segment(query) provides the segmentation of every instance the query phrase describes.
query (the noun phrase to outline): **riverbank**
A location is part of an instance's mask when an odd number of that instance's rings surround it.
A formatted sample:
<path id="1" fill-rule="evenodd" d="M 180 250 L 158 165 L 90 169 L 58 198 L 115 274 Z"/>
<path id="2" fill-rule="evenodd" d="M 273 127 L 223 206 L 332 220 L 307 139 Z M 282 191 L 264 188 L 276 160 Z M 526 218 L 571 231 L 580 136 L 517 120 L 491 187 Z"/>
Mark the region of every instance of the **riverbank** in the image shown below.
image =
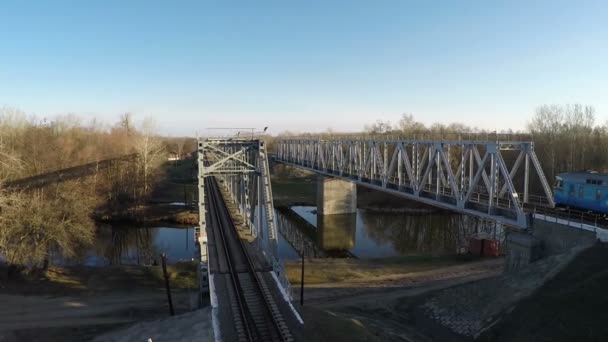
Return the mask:
<path id="1" fill-rule="evenodd" d="M 183 204 L 183 202 L 164 202 L 162 203 L 150 203 L 131 210 L 128 214 L 120 215 L 113 215 L 112 217 L 102 216 L 97 216 L 96 220 L 100 222 L 112 224 L 139 224 L 160 225 L 165 224 L 191 226 L 198 225 L 198 210 L 188 205 Z"/>
<path id="2" fill-rule="evenodd" d="M 487 260 L 465 254 L 449 256 L 422 256 L 416 255 L 399 257 L 368 259 L 338 258 L 305 259 L 305 283 L 309 285 L 366 282 L 416 276 L 435 269 L 444 269 L 452 266 L 479 263 Z M 300 284 L 301 260 L 286 260 L 284 263 L 288 278 L 292 284 Z"/>
<path id="3" fill-rule="evenodd" d="M 428 342 L 435 341 L 417 327 L 409 313 L 400 311 L 401 302 L 415 300 L 435 291 L 495 277 L 502 272 L 504 260 L 498 257 L 497 259 L 481 259 L 453 264 L 449 260 L 401 261 L 384 268 L 380 264 L 384 261 L 380 260 L 359 267 L 363 271 L 355 276 L 342 279 L 335 279 L 331 277 L 318 278 L 316 284 L 314 276 L 305 286 L 304 295 L 305 307 L 311 307 L 328 312 L 353 322 L 380 341 L 407 341 Z M 299 282 L 295 282 L 297 277 L 291 275 L 292 291 L 296 303 L 299 298 Z M 355 267 L 362 260 L 350 260 L 344 263 L 344 267 Z M 314 270 L 316 265 L 304 265 Z M 332 273 L 332 268 L 328 267 L 327 273 Z M 291 272 L 295 271 L 295 264 L 288 268 L 294 268 Z"/>
<path id="4" fill-rule="evenodd" d="M 608 254 L 608 245 L 599 243 L 586 250 L 576 249 L 566 253 L 541 259 L 514 272 L 502 273 L 503 259 L 487 260 L 433 270 L 426 274 L 389 282 L 356 282 L 350 281 L 312 285 L 305 287 L 305 301 L 308 305 L 338 313 L 346 318 L 357 320 L 370 332 L 384 341 L 416 341 L 421 342 L 444 341 L 604 341 L 606 336 L 605 287 L 607 283 L 605 261 Z"/>
<path id="5" fill-rule="evenodd" d="M 182 160 L 167 162 L 160 166 L 157 171 L 150 195 L 146 203 L 134 208 L 129 208 L 120 213 L 104 214 L 98 213 L 94 215 L 96 220 L 108 223 L 116 223 L 151 224 L 158 225 L 163 223 L 194 226 L 198 224 L 198 197 L 196 163 L 195 157 Z"/>
<path id="6" fill-rule="evenodd" d="M 5 293 L 27 295 L 33 294 L 56 295 L 83 293 L 97 293 L 118 290 L 135 290 L 143 288 L 164 289 L 164 281 L 161 266 L 116 265 L 118 266 L 93 267 L 83 266 L 50 266 L 47 271 L 27 270 L 7 278 L 7 266 L 0 266 L 0 293 Z M 196 263 L 180 261 L 166 266 L 173 287 L 177 289 L 185 289 L 196 288 Z"/>
<path id="7" fill-rule="evenodd" d="M 281 164 L 273 164 L 272 167 L 271 179 L 274 205 L 287 207 L 295 205 L 301 205 L 312 206 L 316 205 L 316 175 L 310 172 L 304 170 Z"/>

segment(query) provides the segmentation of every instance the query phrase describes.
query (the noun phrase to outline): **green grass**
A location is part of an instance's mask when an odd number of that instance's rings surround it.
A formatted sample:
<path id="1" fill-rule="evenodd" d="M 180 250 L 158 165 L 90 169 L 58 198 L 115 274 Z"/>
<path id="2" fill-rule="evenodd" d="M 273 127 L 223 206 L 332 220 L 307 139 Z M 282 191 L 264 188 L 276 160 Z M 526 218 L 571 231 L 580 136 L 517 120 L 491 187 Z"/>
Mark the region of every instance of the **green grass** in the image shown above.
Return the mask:
<path id="1" fill-rule="evenodd" d="M 309 284 L 331 283 L 336 282 L 358 280 L 372 280 L 375 278 L 386 276 L 395 276 L 411 274 L 428 271 L 439 268 L 452 266 L 478 260 L 479 258 L 468 256 L 454 255 L 456 256 L 408 256 L 387 258 L 371 259 L 314 259 L 305 261 L 305 282 Z M 294 283 L 300 281 L 300 272 L 301 266 L 300 261 L 294 260 L 285 262 L 286 272 L 289 280 Z"/>
<path id="2" fill-rule="evenodd" d="M 305 177 L 273 177 L 272 182 L 273 198 L 276 205 L 283 205 L 287 206 L 297 204 L 315 205 L 316 201 L 316 178 L 313 176 L 309 176 Z"/>
<path id="3" fill-rule="evenodd" d="M 77 292 L 100 292 L 120 290 L 131 291 L 142 289 L 160 289 L 165 287 L 162 266 L 124 266 L 90 267 L 83 266 L 65 267 L 51 266 L 45 273 L 25 273 L 1 282 L 6 292 L 29 294 L 67 294 Z M 193 289 L 198 287 L 197 280 L 196 264 L 192 262 L 180 262 L 167 266 L 171 289 Z"/>

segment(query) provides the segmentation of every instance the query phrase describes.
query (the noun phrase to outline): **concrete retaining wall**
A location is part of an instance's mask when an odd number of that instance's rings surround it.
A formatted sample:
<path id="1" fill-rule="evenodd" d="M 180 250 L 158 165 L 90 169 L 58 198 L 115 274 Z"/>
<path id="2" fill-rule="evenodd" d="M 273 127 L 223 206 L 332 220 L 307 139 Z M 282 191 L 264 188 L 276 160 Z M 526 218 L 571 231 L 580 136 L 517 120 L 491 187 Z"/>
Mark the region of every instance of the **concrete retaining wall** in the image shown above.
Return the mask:
<path id="1" fill-rule="evenodd" d="M 559 254 L 566 252 L 575 247 L 585 247 L 593 245 L 598 238 L 596 232 L 575 227 L 557 222 L 553 222 L 540 219 L 533 219 L 532 235 L 536 238 L 542 241 L 543 251 L 543 256 Z"/>
<path id="2" fill-rule="evenodd" d="M 505 271 L 514 270 L 542 258 L 553 255 L 567 253 L 574 249 L 582 249 L 592 246 L 597 240 L 604 241 L 608 240 L 608 231 L 597 227 L 547 216 L 535 214 L 531 226 L 531 232 L 508 232 L 506 242 L 506 248 Z"/>

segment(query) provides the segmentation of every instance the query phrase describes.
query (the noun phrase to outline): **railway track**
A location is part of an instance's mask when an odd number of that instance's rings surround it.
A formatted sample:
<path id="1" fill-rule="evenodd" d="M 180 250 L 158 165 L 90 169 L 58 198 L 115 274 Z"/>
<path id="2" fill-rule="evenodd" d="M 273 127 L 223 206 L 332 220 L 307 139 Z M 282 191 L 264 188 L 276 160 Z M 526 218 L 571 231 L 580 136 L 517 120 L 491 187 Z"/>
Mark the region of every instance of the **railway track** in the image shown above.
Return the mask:
<path id="1" fill-rule="evenodd" d="M 236 336 L 239 342 L 264 341 L 290 342 L 295 341 L 273 297 L 270 289 L 261 273 L 256 270 L 253 262 L 243 242 L 240 238 L 224 201 L 216 180 L 212 177 L 205 178 L 209 208 L 209 218 L 214 234 L 218 248 L 217 254 L 220 262 L 227 266 L 230 279 L 228 286 L 228 291 Z"/>

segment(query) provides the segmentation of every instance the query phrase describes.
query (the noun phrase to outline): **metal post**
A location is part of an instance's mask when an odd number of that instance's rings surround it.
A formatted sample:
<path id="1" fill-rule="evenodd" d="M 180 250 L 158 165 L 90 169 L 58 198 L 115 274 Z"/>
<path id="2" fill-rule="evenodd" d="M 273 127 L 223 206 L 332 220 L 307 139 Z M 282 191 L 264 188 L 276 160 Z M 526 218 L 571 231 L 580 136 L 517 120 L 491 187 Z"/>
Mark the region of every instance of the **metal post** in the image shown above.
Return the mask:
<path id="1" fill-rule="evenodd" d="M 461 155 L 460 180 L 460 184 L 461 200 L 463 195 L 464 197 L 465 183 L 465 173 L 466 167 L 465 160 L 466 162 L 465 154 L 466 154 L 464 145 L 461 145 Z"/>
<path id="2" fill-rule="evenodd" d="M 417 152 L 417 145 L 418 144 L 414 143 L 412 145 L 412 155 L 413 171 L 415 179 L 415 182 L 416 184 L 419 180 L 419 178 L 417 168 L 418 155 Z M 413 181 L 414 181 L 414 180 L 410 180 Z"/>
<path id="3" fill-rule="evenodd" d="M 305 265 L 304 260 L 304 251 L 303 249 L 301 256 L 301 279 L 300 298 L 300 305 L 303 306 L 304 300 L 304 269 Z"/>
<path id="4" fill-rule="evenodd" d="M 496 160 L 494 153 L 491 153 L 490 155 L 491 171 L 490 169 L 491 174 L 490 187 L 489 191 L 488 208 L 488 213 L 492 212 L 491 211 L 491 207 L 493 206 L 494 192 L 494 188 L 496 175 L 495 168 L 496 170 L 495 162 L 495 158 Z"/>
<path id="5" fill-rule="evenodd" d="M 173 306 L 171 293 L 169 279 L 166 267 L 166 257 L 165 253 L 162 253 L 161 256 L 162 267 L 165 283 L 166 291 L 168 299 L 168 303 L 171 317 L 175 315 Z"/>
<path id="6" fill-rule="evenodd" d="M 384 150 L 383 171 L 382 173 L 384 186 L 388 181 L 388 146 L 386 142 L 384 144 Z"/>
<path id="7" fill-rule="evenodd" d="M 473 159 L 473 147 L 469 148 L 469 188 L 470 190 L 473 186 L 473 173 L 474 168 Z"/>
<path id="8" fill-rule="evenodd" d="M 397 156 L 398 160 L 398 165 L 397 169 L 398 175 L 398 189 L 401 189 L 402 183 L 402 153 L 405 152 L 401 149 L 399 149 L 398 152 Z"/>
<path id="9" fill-rule="evenodd" d="M 436 168 L 436 194 L 438 195 L 440 192 L 441 183 L 441 179 L 440 175 L 441 171 L 440 154 L 442 151 L 437 150 L 436 152 L 435 150 Z"/>
<path id="10" fill-rule="evenodd" d="M 528 199 L 529 193 L 528 194 L 529 183 L 529 156 L 528 152 L 526 152 L 525 159 L 524 182 L 524 203 L 528 203 L 529 197 Z"/>
<path id="11" fill-rule="evenodd" d="M 431 166 L 433 156 L 433 152 L 432 154 L 431 151 L 436 152 L 432 147 L 432 145 L 429 145 L 427 148 L 429 149 L 428 158 L 429 159 L 428 162 L 429 163 L 428 166 Z M 430 185 L 432 185 L 432 170 L 431 168 L 431 172 L 429 176 L 428 183 Z"/>

